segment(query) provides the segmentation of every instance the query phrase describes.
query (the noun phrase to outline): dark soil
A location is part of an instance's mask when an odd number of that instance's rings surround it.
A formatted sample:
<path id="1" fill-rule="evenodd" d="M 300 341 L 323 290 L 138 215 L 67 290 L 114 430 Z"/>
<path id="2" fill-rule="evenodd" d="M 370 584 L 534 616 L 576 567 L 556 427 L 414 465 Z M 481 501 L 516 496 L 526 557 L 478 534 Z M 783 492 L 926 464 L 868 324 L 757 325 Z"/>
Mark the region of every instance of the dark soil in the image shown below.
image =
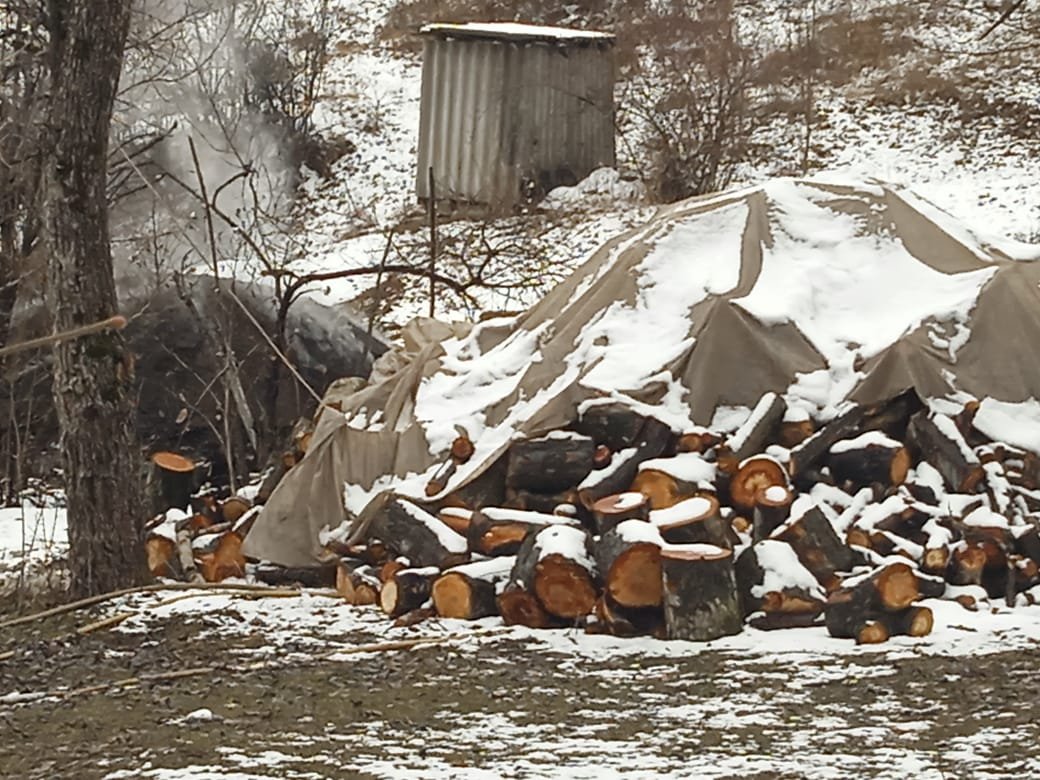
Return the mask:
<path id="1" fill-rule="evenodd" d="M 69 698 L 0 705 L 0 776 L 5 778 L 256 777 L 464 777 L 549 777 L 654 776 L 695 777 L 1031 777 L 1040 766 L 1040 705 L 1036 697 L 1039 651 L 961 658 L 911 657 L 894 661 L 882 655 L 791 661 L 710 652 L 682 659 L 624 655 L 599 661 L 504 640 L 459 649 L 449 645 L 315 662 L 314 637 L 279 650 L 283 668 L 241 671 L 269 643 L 261 628 L 222 640 L 205 619 L 159 623 L 146 636 L 109 631 L 69 639 L 83 615 L 0 631 L 0 656 L 12 649 L 15 657 L 0 662 L 0 694 L 82 687 L 153 671 L 169 671 L 214 663 L 228 668 L 217 675 Z M 215 714 L 212 720 L 181 720 L 203 706 Z M 357 635 L 357 643 L 379 639 Z"/>

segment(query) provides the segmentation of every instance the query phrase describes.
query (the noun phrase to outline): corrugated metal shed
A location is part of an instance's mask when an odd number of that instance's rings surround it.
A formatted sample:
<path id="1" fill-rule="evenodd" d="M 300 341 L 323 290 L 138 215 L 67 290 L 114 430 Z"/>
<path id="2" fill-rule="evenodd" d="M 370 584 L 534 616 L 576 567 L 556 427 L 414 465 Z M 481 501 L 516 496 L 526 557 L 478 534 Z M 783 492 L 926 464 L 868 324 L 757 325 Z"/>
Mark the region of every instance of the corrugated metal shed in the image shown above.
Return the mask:
<path id="1" fill-rule="evenodd" d="M 436 24 L 422 28 L 425 40 L 418 163 L 417 192 L 421 200 L 429 198 L 428 169 L 433 166 L 437 199 L 487 204 L 496 207 L 511 207 L 531 192 L 545 192 L 556 186 L 576 183 L 598 167 L 615 165 L 613 38 L 610 34 L 508 23 L 456 25 Z"/>

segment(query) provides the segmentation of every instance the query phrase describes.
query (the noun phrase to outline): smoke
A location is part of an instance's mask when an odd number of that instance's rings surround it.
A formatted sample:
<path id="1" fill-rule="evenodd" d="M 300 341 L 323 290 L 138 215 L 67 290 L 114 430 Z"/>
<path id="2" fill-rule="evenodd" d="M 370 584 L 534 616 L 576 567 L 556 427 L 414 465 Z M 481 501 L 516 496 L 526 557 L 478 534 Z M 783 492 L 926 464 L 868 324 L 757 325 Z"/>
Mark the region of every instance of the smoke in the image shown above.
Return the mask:
<path id="1" fill-rule="evenodd" d="M 136 11 L 124 69 L 113 142 L 113 166 L 125 171 L 130 194 L 117 200 L 113 213 L 117 280 L 122 288 L 155 288 L 184 271 L 211 270 L 215 253 L 222 275 L 257 276 L 263 266 L 250 244 L 263 248 L 266 258 L 284 258 L 292 254 L 292 235 L 286 223 L 297 182 L 298 165 L 294 159 L 290 124 L 265 97 L 272 91 L 272 73 L 259 70 L 257 62 L 284 59 L 284 5 L 278 14 L 266 0 L 145 0 Z M 211 225 L 200 197 L 204 191 L 214 206 Z"/>

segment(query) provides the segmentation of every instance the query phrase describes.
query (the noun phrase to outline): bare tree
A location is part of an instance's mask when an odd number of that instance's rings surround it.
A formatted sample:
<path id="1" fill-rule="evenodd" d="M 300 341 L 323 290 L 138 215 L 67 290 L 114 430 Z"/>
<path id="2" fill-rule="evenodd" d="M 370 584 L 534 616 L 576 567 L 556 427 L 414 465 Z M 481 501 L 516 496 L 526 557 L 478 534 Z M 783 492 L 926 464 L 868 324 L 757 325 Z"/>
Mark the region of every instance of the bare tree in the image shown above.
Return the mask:
<path id="1" fill-rule="evenodd" d="M 43 231 L 48 262 L 48 300 L 55 330 L 66 330 L 108 318 L 117 309 L 108 224 L 107 185 L 109 130 L 130 22 L 132 0 L 50 0 L 48 7 L 50 90 L 45 142 L 48 153 L 43 169 Z M 147 577 L 139 520 L 144 505 L 138 470 L 140 457 L 135 439 L 132 388 L 132 359 L 120 334 L 108 331 L 61 343 L 55 349 L 54 398 L 62 433 L 61 446 L 67 495 L 72 589 L 78 595 L 88 595 L 140 583 Z"/>

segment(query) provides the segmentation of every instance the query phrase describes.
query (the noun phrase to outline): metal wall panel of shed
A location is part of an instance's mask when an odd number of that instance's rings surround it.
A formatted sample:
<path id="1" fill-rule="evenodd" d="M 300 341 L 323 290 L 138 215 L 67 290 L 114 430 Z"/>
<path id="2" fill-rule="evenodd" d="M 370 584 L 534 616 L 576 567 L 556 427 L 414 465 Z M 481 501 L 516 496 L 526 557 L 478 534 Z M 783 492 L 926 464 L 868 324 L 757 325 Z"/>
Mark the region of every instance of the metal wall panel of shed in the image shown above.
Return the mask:
<path id="1" fill-rule="evenodd" d="M 595 169 L 615 162 L 613 99 L 614 69 L 610 46 L 567 46 L 544 43 L 462 40 L 429 36 L 425 47 L 416 193 L 423 199 L 429 196 L 427 169 L 433 165 L 438 199 L 451 199 L 505 206 L 518 202 L 524 181 L 542 190 L 579 180 Z"/>
<path id="2" fill-rule="evenodd" d="M 496 185 L 506 172 L 500 151 L 502 147 L 502 116 L 506 79 L 504 71 L 505 61 L 503 46 L 493 41 L 456 41 L 427 37 L 424 56 L 417 180 L 417 192 L 420 198 L 429 198 L 428 169 L 433 165 L 437 198 L 490 203 L 496 196 Z"/>

